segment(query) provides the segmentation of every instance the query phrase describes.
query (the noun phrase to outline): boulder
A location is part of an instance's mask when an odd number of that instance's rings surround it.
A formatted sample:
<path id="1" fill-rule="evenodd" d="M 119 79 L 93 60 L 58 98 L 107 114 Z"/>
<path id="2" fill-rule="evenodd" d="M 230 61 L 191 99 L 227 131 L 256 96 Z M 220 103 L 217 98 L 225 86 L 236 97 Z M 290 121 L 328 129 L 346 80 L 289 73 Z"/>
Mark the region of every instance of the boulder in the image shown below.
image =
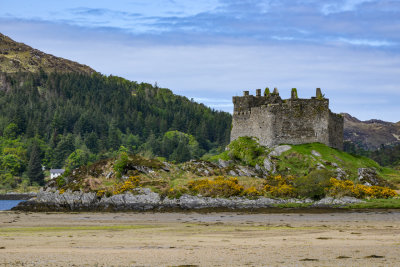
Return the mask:
<path id="1" fill-rule="evenodd" d="M 335 173 L 336 173 L 336 177 L 334 177 L 340 180 L 345 179 L 347 177 L 347 173 L 342 169 L 340 168 L 336 168 Z"/>
<path id="2" fill-rule="evenodd" d="M 317 169 L 318 170 L 325 169 L 325 166 L 321 163 L 317 163 L 316 167 Z"/>
<path id="3" fill-rule="evenodd" d="M 282 145 L 275 147 L 271 153 L 270 152 L 269 156 L 279 156 L 283 153 L 291 149 L 292 147 L 289 145 Z"/>
<path id="4" fill-rule="evenodd" d="M 312 150 L 311 153 L 312 155 L 317 157 L 321 157 L 321 154 L 318 152 L 314 150 Z"/>
<path id="5" fill-rule="evenodd" d="M 227 173 L 231 176 L 238 176 L 238 174 L 233 170 L 231 170 Z"/>
<path id="6" fill-rule="evenodd" d="M 269 173 L 272 169 L 273 170 L 274 165 L 273 164 L 269 157 L 266 157 L 264 160 L 264 165 L 265 171 L 266 169 Z"/>
<path id="7" fill-rule="evenodd" d="M 221 168 L 225 168 L 229 166 L 233 161 L 231 160 L 227 161 L 220 159 L 219 158 L 218 163 L 219 167 Z"/>
<path id="8" fill-rule="evenodd" d="M 257 175 L 253 169 L 252 171 L 252 168 L 245 166 L 238 166 L 237 172 L 239 173 L 239 176 L 245 176 L 252 177 L 257 176 Z"/>

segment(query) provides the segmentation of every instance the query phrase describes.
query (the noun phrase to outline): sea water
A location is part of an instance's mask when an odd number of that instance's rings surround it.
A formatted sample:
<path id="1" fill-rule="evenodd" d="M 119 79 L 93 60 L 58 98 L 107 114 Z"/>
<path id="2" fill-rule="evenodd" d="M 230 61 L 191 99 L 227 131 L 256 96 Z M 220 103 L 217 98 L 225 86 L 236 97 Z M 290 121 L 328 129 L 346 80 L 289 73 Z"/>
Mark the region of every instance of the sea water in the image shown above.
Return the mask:
<path id="1" fill-rule="evenodd" d="M 9 210 L 14 207 L 18 205 L 21 201 L 24 201 L 22 200 L 0 200 L 0 210 Z"/>

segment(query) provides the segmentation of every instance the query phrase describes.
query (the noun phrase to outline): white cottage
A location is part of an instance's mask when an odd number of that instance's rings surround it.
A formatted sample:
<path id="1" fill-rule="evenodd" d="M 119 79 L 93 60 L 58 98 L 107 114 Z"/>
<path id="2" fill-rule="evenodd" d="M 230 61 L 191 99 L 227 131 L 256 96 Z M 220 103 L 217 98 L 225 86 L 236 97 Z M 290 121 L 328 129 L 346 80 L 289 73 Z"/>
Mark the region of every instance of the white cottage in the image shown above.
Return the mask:
<path id="1" fill-rule="evenodd" d="M 61 175 L 65 172 L 65 169 L 50 169 L 50 178 L 53 179 Z"/>

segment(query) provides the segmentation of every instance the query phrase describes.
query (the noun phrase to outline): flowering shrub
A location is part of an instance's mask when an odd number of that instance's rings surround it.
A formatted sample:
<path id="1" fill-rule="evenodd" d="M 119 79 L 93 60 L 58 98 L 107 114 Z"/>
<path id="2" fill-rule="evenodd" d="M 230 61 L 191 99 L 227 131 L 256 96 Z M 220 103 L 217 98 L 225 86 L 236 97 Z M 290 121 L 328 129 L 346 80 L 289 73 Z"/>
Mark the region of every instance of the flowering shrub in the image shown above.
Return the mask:
<path id="1" fill-rule="evenodd" d="M 60 189 L 59 192 L 59 194 L 64 194 L 65 193 L 65 189 Z"/>
<path id="2" fill-rule="evenodd" d="M 389 188 L 385 187 L 377 186 L 369 186 L 358 184 L 354 184 L 354 181 L 346 180 L 343 181 L 333 178 L 330 179 L 331 186 L 327 189 L 330 196 L 352 196 L 358 198 L 368 198 L 366 197 L 375 198 L 388 198 L 392 197 L 397 196 L 397 193 L 393 190 Z"/>
<path id="3" fill-rule="evenodd" d="M 277 197 L 295 197 L 296 195 L 295 189 L 292 185 L 284 184 L 283 184 L 279 186 L 272 186 L 267 184 L 264 188 L 266 192 L 269 192 L 272 196 Z"/>
<path id="4" fill-rule="evenodd" d="M 190 181 L 188 183 L 188 188 L 190 192 L 196 194 L 200 194 L 204 196 L 217 197 L 224 197 L 237 196 L 241 194 L 244 190 L 243 186 L 239 185 L 237 178 L 227 178 L 220 176 L 213 180 L 205 179 Z"/>
<path id="5" fill-rule="evenodd" d="M 105 194 L 105 190 L 98 190 L 96 194 L 97 197 L 101 197 Z"/>
<path id="6" fill-rule="evenodd" d="M 275 197 L 295 197 L 296 195 L 296 191 L 293 185 L 294 177 L 292 176 L 287 176 L 275 175 L 277 176 L 272 176 L 268 177 L 266 181 L 266 185 L 264 186 L 264 190 L 270 194 Z"/>
<path id="7" fill-rule="evenodd" d="M 188 191 L 187 188 L 183 187 L 178 187 L 176 188 L 171 188 L 167 191 L 166 195 L 170 198 L 179 198 Z"/>
<path id="8" fill-rule="evenodd" d="M 258 190 L 257 189 L 256 187 L 252 186 L 253 187 L 246 188 L 242 193 L 243 196 L 251 197 L 255 197 L 263 195 L 263 192 Z"/>
<path id="9" fill-rule="evenodd" d="M 114 195 L 119 194 L 121 194 L 127 191 L 130 191 L 134 189 L 139 186 L 140 181 L 138 176 L 132 176 L 122 183 L 118 184 L 117 184 L 115 189 L 113 192 Z"/>

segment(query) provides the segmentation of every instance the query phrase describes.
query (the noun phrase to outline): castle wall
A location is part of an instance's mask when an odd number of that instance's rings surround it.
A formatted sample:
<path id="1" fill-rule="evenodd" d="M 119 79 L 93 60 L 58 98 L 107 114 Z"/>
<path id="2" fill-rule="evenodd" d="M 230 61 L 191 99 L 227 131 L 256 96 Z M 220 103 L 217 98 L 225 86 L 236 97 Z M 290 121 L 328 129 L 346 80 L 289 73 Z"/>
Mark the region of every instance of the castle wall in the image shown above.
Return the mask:
<path id="1" fill-rule="evenodd" d="M 341 150 L 343 149 L 343 131 L 344 119 L 341 115 L 330 112 L 329 117 L 329 145 L 332 147 L 337 148 Z"/>
<path id="2" fill-rule="evenodd" d="M 339 115 L 329 112 L 329 99 L 293 99 L 281 100 L 279 96 L 274 98 L 268 97 L 243 96 L 234 98 L 235 107 L 233 117 L 233 122 L 231 134 L 231 142 L 241 136 L 253 136 L 259 139 L 260 144 L 270 147 L 281 144 L 298 144 L 319 142 L 335 148 L 342 149 L 343 143 L 343 118 Z"/>

